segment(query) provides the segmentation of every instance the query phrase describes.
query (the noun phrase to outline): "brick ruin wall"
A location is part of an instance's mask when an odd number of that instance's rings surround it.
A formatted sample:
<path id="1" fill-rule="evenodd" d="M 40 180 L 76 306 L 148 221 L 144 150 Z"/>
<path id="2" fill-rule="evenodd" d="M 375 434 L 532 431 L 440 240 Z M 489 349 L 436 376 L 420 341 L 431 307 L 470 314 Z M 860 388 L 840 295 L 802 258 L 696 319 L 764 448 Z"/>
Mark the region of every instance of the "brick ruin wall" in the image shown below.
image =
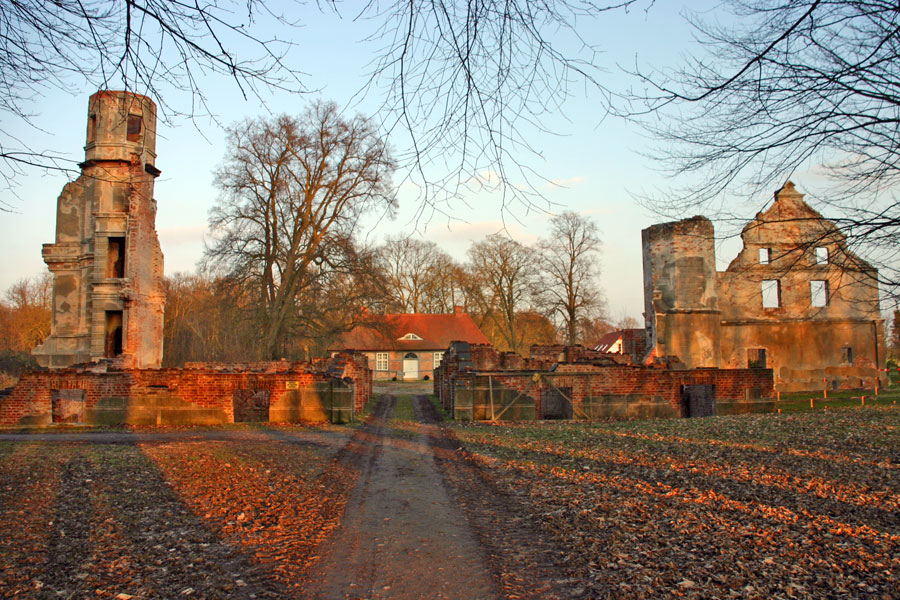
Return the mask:
<path id="1" fill-rule="evenodd" d="M 0 397 L 0 425 L 45 425 L 58 422 L 110 425 L 204 425 L 251 421 L 289 422 L 329 420 L 335 422 L 347 422 L 360 412 L 371 395 L 372 375 L 363 356 L 362 361 L 353 355 L 339 355 L 335 358 L 311 363 L 290 363 L 286 362 L 230 364 L 214 363 L 190 363 L 182 369 L 138 369 L 104 370 L 102 366 L 84 367 L 26 373 L 8 395 Z"/>
<path id="2" fill-rule="evenodd" d="M 468 366 L 460 368 L 460 358 L 450 351 L 436 374 L 434 388 L 445 409 L 459 418 L 488 419 L 498 414 L 508 405 L 515 403 L 521 405 L 510 408 L 501 418 L 518 419 L 551 418 L 544 403 L 561 392 L 571 401 L 571 412 L 563 418 L 624 417 L 687 417 L 683 391 L 686 386 L 714 386 L 716 414 L 774 411 L 773 372 L 769 369 L 704 369 L 676 370 L 657 367 L 616 364 L 610 359 L 603 364 L 556 363 L 550 368 L 543 361 L 524 360 L 525 366 L 533 369 L 503 369 L 501 355 L 489 347 L 473 348 Z"/>

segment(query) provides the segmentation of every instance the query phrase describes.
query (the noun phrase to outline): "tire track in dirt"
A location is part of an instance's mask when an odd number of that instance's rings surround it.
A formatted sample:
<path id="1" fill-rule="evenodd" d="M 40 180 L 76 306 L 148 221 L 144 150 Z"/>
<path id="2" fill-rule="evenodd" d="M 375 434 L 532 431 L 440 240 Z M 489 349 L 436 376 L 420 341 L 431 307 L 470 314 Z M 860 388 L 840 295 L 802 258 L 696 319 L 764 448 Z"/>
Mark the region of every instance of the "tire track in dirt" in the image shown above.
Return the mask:
<path id="1" fill-rule="evenodd" d="M 483 551 L 444 485 L 444 480 L 436 466 L 428 434 L 392 428 L 389 424 L 396 398 L 383 394 L 372 417 L 348 445 L 347 459 L 357 463 L 360 474 L 358 482 L 349 499 L 342 527 L 326 544 L 318 570 L 305 594 L 309 598 L 361 598 L 487 600 L 499 597 L 493 577 L 487 569 Z"/>
<path id="2" fill-rule="evenodd" d="M 418 420 L 422 422 L 434 450 L 435 461 L 456 504 L 474 531 L 486 557 L 486 564 L 494 575 L 503 597 L 520 599 L 564 599 L 608 597 L 608 590 L 592 589 L 567 562 L 570 553 L 551 533 L 546 531 L 534 520 L 532 508 L 505 493 L 493 480 L 490 473 L 469 458 L 451 429 L 441 424 L 442 418 L 428 396 L 416 396 L 415 404 Z"/>

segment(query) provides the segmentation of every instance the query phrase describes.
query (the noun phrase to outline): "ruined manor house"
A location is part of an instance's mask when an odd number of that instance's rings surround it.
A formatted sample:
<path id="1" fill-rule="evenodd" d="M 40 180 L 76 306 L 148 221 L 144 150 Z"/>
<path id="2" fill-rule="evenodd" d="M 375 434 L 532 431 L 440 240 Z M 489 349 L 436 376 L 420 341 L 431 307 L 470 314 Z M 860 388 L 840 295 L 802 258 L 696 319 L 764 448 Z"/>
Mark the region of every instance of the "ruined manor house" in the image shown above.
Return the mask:
<path id="1" fill-rule="evenodd" d="M 645 358 L 676 356 L 686 368 L 772 368 L 777 390 L 787 391 L 845 387 L 874 387 L 885 359 L 883 321 L 880 314 L 877 270 L 852 252 L 839 229 L 807 204 L 790 181 L 775 193 L 774 203 L 744 227 L 741 236 L 744 247 L 724 272 L 716 271 L 714 228 L 710 220 L 702 216 L 653 226 L 642 231 L 646 333 L 649 350 Z"/>
<path id="2" fill-rule="evenodd" d="M 790 182 L 777 192 L 773 204 L 743 228 L 743 249 L 725 271 L 717 271 L 713 224 L 702 216 L 649 227 L 642 232 L 646 328 L 623 335 L 618 352 L 580 347 L 535 347 L 528 358 L 495 351 L 482 337 L 461 337 L 459 326 L 415 328 L 427 320 L 458 321 L 463 315 L 401 316 L 404 323 L 390 330 L 387 344 L 369 346 L 344 339 L 331 357 L 308 362 L 190 363 L 179 369 L 161 369 L 163 350 L 163 257 L 155 228 L 156 106 L 149 98 L 125 91 L 100 91 L 89 99 L 85 156 L 78 179 L 66 185 L 58 198 L 56 240 L 43 246 L 43 257 L 53 276 L 51 334 L 33 353 L 48 370 L 25 373 L 13 389 L 0 394 L 0 425 L 41 425 L 53 423 L 144 424 L 215 424 L 248 421 L 353 420 L 373 394 L 373 370 L 381 377 L 418 378 L 432 372 L 436 394 L 457 419 L 502 419 L 701 416 L 774 410 L 775 391 L 874 386 L 884 363 L 883 322 L 880 317 L 877 271 L 851 251 L 843 234 L 808 205 Z"/>

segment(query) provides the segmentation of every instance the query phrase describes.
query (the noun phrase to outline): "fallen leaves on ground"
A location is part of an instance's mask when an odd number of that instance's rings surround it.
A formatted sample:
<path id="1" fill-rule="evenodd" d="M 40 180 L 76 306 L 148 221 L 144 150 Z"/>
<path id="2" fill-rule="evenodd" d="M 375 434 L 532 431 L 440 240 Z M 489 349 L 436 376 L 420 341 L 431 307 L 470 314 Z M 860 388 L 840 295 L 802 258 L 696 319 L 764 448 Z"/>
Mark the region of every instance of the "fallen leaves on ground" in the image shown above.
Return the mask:
<path id="1" fill-rule="evenodd" d="M 900 412 L 888 407 L 786 415 L 753 415 L 703 419 L 589 423 L 572 422 L 504 425 L 456 425 L 454 431 L 471 455 L 513 497 L 519 498 L 525 512 L 554 534 L 568 553 L 561 562 L 572 566 L 593 595 L 641 598 L 659 596 L 769 598 L 850 597 L 897 598 L 900 592 Z"/>
<path id="2" fill-rule="evenodd" d="M 247 432 L 237 441 L 196 440 L 140 443 L 32 442 L 0 443 L 0 595 L 24 597 L 164 598 L 185 597 L 220 598 L 278 598 L 295 596 L 309 565 L 316 560 L 316 547 L 339 522 L 355 473 L 336 457 L 340 444 L 292 440 L 290 427 L 272 434 Z"/>

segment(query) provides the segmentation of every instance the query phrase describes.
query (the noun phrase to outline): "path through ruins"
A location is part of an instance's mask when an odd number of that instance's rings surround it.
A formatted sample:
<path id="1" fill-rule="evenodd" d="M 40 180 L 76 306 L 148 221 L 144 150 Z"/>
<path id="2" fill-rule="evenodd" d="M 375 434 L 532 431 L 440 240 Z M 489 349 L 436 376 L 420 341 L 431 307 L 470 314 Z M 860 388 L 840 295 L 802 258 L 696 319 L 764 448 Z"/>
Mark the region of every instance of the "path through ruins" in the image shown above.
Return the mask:
<path id="1" fill-rule="evenodd" d="M 381 598 L 410 599 L 425 598 L 488 599 L 498 596 L 481 547 L 463 515 L 449 495 L 435 462 L 428 430 L 437 426 L 429 425 L 410 430 L 391 427 L 389 422 L 397 398 L 392 395 L 382 395 L 377 406 L 373 419 L 365 425 L 353 444 L 356 455 L 352 459 L 362 467 L 359 480 L 349 499 L 342 527 L 326 544 L 319 571 L 313 574 L 309 598 Z M 424 396 L 417 396 L 416 403 L 429 402 Z"/>

